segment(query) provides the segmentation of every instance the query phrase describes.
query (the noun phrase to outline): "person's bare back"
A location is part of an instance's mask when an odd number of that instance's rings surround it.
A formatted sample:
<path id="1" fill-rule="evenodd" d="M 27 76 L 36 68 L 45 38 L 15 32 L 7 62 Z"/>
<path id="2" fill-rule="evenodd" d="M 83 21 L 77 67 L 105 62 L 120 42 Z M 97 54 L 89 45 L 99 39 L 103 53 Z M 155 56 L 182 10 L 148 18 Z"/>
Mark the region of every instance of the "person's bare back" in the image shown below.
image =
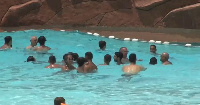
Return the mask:
<path id="1" fill-rule="evenodd" d="M 127 65 L 129 66 L 125 66 L 121 69 L 123 69 L 123 72 L 127 73 L 125 74 L 129 74 L 133 75 L 137 74 L 141 71 L 145 70 L 147 69 L 143 67 L 138 65 Z"/>
<path id="2" fill-rule="evenodd" d="M 46 68 L 61 68 L 62 66 L 58 64 L 51 64 L 45 67 Z"/>
<path id="3" fill-rule="evenodd" d="M 97 67 L 94 63 L 89 61 L 87 64 L 85 64 L 84 68 L 84 72 L 87 73 L 92 73 L 97 71 Z"/>
<path id="4" fill-rule="evenodd" d="M 33 49 L 34 51 L 43 52 L 49 51 L 51 48 L 47 46 L 38 46 L 40 47 L 36 47 Z"/>

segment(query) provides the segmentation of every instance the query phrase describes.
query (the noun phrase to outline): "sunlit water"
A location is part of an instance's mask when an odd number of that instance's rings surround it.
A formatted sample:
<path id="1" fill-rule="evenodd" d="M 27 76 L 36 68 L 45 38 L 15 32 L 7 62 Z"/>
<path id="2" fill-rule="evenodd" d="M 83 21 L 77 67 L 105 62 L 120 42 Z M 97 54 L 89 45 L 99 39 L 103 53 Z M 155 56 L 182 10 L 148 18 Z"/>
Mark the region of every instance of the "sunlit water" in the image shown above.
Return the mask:
<path id="1" fill-rule="evenodd" d="M 158 60 L 158 64 L 154 66 L 148 64 L 150 58 L 154 56 L 149 51 L 150 43 L 134 42 L 129 42 L 92 36 L 79 32 L 63 32 L 48 30 L 42 30 L 38 31 L 32 30 L 27 31 L 22 31 L 10 33 L 0 33 L 0 43 L 3 44 L 4 42 L 3 38 L 8 35 L 12 36 L 13 40 L 13 49 L 6 51 L 0 51 L 0 105 L 53 105 L 53 101 L 55 97 L 61 96 L 65 98 L 67 103 L 71 105 L 195 105 L 200 104 L 200 47 L 189 47 L 157 44 L 157 53 L 168 52 L 170 55 L 170 61 L 174 64 L 169 66 L 164 66 L 159 62 L 160 56 L 155 56 Z M 84 56 L 85 52 L 90 51 L 95 55 L 93 60 L 95 64 L 102 64 L 104 55 L 109 54 L 113 55 L 115 51 L 119 51 L 119 48 L 124 46 L 127 47 L 130 53 L 136 53 L 138 59 L 140 58 L 144 60 L 136 63 L 147 67 L 147 70 L 140 73 L 132 78 L 125 78 L 121 76 L 122 72 L 121 68 L 124 65 L 117 66 L 112 59 L 110 66 L 98 66 L 98 72 L 91 74 L 77 74 L 76 71 L 70 72 L 59 72 L 61 69 L 45 69 L 44 67 L 47 65 L 48 57 L 52 54 L 56 56 L 57 62 L 61 62 L 63 55 L 68 52 L 77 52 L 80 56 Z M 34 52 L 29 52 L 23 49 L 30 44 L 30 39 L 32 35 L 39 36 L 44 35 L 47 39 L 46 45 L 53 49 L 48 52 L 51 54 L 38 54 Z M 107 42 L 107 51 L 102 52 L 98 52 L 98 43 L 101 39 Z M 41 64 L 35 64 L 24 62 L 29 55 L 34 56 L 39 61 L 45 61 Z"/>

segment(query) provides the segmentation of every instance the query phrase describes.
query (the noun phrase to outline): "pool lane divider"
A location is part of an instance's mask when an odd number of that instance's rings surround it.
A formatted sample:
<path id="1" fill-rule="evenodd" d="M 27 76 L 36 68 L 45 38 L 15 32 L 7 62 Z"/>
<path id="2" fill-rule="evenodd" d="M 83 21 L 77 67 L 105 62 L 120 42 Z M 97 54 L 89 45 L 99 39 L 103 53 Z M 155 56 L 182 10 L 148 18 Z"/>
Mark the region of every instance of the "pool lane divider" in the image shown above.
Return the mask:
<path id="1" fill-rule="evenodd" d="M 185 47 L 191 47 L 193 45 L 191 44 L 185 44 Z"/>
<path id="2" fill-rule="evenodd" d="M 124 38 L 124 41 L 130 41 L 132 39 L 128 38 Z"/>
<path id="3" fill-rule="evenodd" d="M 162 41 L 158 41 L 152 40 L 146 41 L 142 40 L 144 41 L 141 40 L 140 42 L 145 42 L 143 43 L 147 42 L 151 43 L 162 44 L 169 45 L 171 43 L 167 41 L 165 41 L 162 43 Z M 127 41 L 133 41 L 134 42 L 139 41 L 139 39 L 133 38 L 134 39 L 129 38 L 125 38 L 122 40 Z M 87 32 L 87 34 L 97 36 L 101 36 L 97 33 Z M 119 40 L 121 38 L 115 38 L 115 36 L 109 36 L 106 38 Z M 193 45 L 188 43 L 184 45 L 186 46 L 184 47 L 190 47 Z M 172 44 L 170 45 L 175 45 L 175 46 L 179 44 Z M 64 30 L 59 30 L 62 31 L 66 31 Z M 102 36 L 100 37 L 104 37 L 106 36 Z"/>

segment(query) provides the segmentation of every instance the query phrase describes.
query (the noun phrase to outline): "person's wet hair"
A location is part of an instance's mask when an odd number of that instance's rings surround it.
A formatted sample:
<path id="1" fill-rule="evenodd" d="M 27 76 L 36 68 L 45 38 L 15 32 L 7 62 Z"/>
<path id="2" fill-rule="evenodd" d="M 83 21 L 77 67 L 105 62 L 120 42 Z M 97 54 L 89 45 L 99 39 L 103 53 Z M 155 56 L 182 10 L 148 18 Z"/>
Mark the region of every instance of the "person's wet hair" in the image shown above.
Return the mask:
<path id="1" fill-rule="evenodd" d="M 106 62 L 110 62 L 111 60 L 111 55 L 107 54 L 104 56 L 105 63 Z"/>
<path id="2" fill-rule="evenodd" d="M 156 50 L 156 45 L 150 45 L 150 47 L 153 46 Z"/>
<path id="3" fill-rule="evenodd" d="M 128 49 L 125 47 L 121 47 L 119 50 L 120 53 L 123 48 L 124 48 Z"/>
<path id="4" fill-rule="evenodd" d="M 132 53 L 129 55 L 129 61 L 135 63 L 136 61 L 136 54 Z"/>
<path id="5" fill-rule="evenodd" d="M 79 67 L 83 66 L 86 61 L 87 63 L 87 60 L 83 57 L 79 57 L 77 60 L 78 67 Z"/>
<path id="6" fill-rule="evenodd" d="M 65 99 L 62 97 L 56 97 L 54 100 L 54 105 L 61 105 L 61 103 L 65 103 Z"/>
<path id="7" fill-rule="evenodd" d="M 73 56 L 74 61 L 78 61 L 77 60 L 79 56 L 77 53 L 72 53 L 72 58 Z"/>
<path id="8" fill-rule="evenodd" d="M 5 44 L 8 44 L 12 39 L 12 37 L 11 36 L 7 36 L 4 38 Z"/>
<path id="9" fill-rule="evenodd" d="M 51 63 L 55 63 L 56 61 L 55 55 L 54 57 L 53 55 L 49 57 L 49 62 Z"/>
<path id="10" fill-rule="evenodd" d="M 30 56 L 27 58 L 27 62 L 33 61 L 31 62 L 36 61 L 34 57 L 33 56 Z"/>
<path id="11" fill-rule="evenodd" d="M 149 64 L 153 65 L 157 64 L 157 59 L 154 57 L 153 56 L 150 60 Z"/>
<path id="12" fill-rule="evenodd" d="M 88 60 L 92 60 L 93 58 L 93 54 L 91 52 L 87 52 L 86 51 L 85 56 Z"/>
<path id="13" fill-rule="evenodd" d="M 47 39 L 43 36 L 40 36 L 38 39 L 38 43 L 40 43 L 40 45 L 44 45 L 46 40 Z"/>
<path id="14" fill-rule="evenodd" d="M 106 42 L 104 41 L 99 41 L 99 46 L 101 50 L 104 46 L 106 46 Z"/>
<path id="15" fill-rule="evenodd" d="M 119 52 L 115 52 L 115 56 L 116 54 L 117 58 L 120 58 L 120 61 L 123 57 L 123 53 Z"/>

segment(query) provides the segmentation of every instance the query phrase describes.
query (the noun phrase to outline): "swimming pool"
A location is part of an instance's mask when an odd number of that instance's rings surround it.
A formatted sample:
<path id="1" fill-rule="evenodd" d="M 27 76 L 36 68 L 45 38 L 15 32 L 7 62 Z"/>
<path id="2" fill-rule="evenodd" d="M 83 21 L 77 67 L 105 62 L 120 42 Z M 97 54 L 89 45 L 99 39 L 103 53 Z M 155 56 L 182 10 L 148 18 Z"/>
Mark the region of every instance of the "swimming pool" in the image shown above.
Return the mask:
<path id="1" fill-rule="evenodd" d="M 13 49 L 6 51 L 0 51 L 0 94 L 0 105 L 53 105 L 54 98 L 60 96 L 65 98 L 67 103 L 71 105 L 127 105 L 195 105 L 200 104 L 200 64 L 199 66 L 200 58 L 200 47 L 189 47 L 157 44 L 157 53 L 169 52 L 170 56 L 170 61 L 174 64 L 170 66 L 163 66 L 160 62 L 155 66 L 149 65 L 149 59 L 154 56 L 149 53 L 149 49 L 150 43 L 134 42 L 124 41 L 99 37 L 88 35 L 77 31 L 71 32 L 65 32 L 49 30 L 28 30 L 26 31 L 22 31 L 7 33 L 9 32 L 0 33 L 0 44 L 4 43 L 3 38 L 8 35 L 12 36 L 13 40 Z M 136 53 L 138 58 L 144 59 L 142 62 L 137 62 L 137 64 L 142 65 L 148 68 L 146 71 L 141 72 L 130 80 L 121 76 L 122 72 L 121 70 L 122 65 L 118 66 L 114 63 L 112 58 L 111 66 L 98 66 L 98 73 L 90 74 L 77 74 L 76 71 L 70 72 L 59 72 L 61 69 L 47 69 L 43 68 L 49 63 L 35 64 L 24 62 L 29 55 L 33 55 L 39 61 L 48 61 L 49 54 L 40 54 L 25 51 L 24 48 L 30 44 L 30 39 L 32 35 L 39 36 L 44 35 L 47 39 L 46 45 L 53 49 L 48 52 L 56 56 L 58 63 L 62 60 L 63 55 L 68 52 L 77 52 L 80 56 L 84 56 L 85 52 L 90 51 L 93 53 L 94 57 L 93 62 L 98 65 L 103 63 L 103 56 L 106 54 L 111 54 L 113 58 L 114 52 L 119 50 L 119 48 L 124 46 L 128 48 L 129 53 Z M 107 42 L 107 51 L 101 52 L 97 51 L 98 47 L 98 43 L 101 39 Z M 159 62 L 160 56 L 156 56 Z"/>

